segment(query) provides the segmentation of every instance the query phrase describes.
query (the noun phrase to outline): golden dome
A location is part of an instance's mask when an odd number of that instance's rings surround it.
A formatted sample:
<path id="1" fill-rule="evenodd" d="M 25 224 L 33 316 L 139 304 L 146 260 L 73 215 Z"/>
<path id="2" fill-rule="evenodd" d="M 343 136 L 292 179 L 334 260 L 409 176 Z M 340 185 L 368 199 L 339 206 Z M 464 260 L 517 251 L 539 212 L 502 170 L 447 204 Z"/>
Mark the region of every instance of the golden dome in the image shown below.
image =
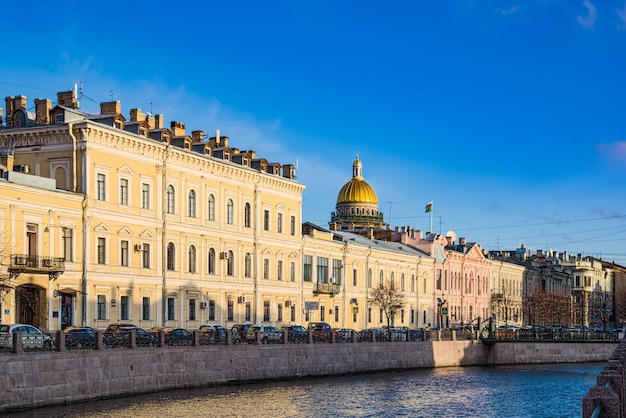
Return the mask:
<path id="1" fill-rule="evenodd" d="M 376 204 L 378 203 L 377 196 L 373 188 L 365 181 L 361 178 L 353 178 L 342 187 L 337 196 L 337 203 L 371 203 Z"/>
<path id="2" fill-rule="evenodd" d="M 337 203 L 367 203 L 378 204 L 377 196 L 374 190 L 362 177 L 362 164 L 357 154 L 357 156 L 353 164 L 353 178 L 342 187 L 339 192 L 337 198 Z"/>

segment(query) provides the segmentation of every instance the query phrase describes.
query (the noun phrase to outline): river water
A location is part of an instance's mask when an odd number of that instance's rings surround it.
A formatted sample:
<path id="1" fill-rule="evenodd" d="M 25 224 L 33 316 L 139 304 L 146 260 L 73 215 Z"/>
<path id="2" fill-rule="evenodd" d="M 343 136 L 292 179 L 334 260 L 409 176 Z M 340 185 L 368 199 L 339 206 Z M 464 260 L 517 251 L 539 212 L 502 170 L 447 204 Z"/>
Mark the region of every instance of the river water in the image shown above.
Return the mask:
<path id="1" fill-rule="evenodd" d="M 582 399 L 596 380 L 605 363 L 587 363 L 583 364 L 526 365 L 487 367 L 456 367 L 296 380 L 256 384 L 168 391 L 160 393 L 81 403 L 62 407 L 50 407 L 12 415 L 24 417 L 228 417 L 499 417 L 582 417 Z"/>

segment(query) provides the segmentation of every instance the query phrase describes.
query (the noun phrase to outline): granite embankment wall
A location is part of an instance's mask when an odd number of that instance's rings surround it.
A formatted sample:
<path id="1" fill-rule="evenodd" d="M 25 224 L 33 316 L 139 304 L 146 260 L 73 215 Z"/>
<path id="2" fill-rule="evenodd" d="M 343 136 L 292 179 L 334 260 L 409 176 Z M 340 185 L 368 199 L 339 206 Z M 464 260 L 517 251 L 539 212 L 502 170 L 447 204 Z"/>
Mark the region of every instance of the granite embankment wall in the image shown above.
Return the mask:
<path id="1" fill-rule="evenodd" d="M 0 353 L 0 413 L 45 406 L 165 390 L 258 381 L 381 371 L 454 366 L 607 361 L 617 347 L 618 343 L 566 343 L 504 342 L 487 345 L 479 341 L 431 341 L 427 342 L 399 342 L 323 344 L 297 344 L 166 347 L 29 353 Z"/>

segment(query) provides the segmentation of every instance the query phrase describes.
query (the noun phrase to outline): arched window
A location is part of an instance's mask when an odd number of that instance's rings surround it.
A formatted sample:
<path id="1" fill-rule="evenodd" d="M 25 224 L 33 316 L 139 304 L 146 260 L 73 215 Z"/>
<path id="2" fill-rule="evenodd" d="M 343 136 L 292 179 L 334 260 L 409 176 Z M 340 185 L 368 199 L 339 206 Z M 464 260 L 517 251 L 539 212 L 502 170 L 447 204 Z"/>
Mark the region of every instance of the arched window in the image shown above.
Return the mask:
<path id="1" fill-rule="evenodd" d="M 249 228 L 250 226 L 251 228 L 251 207 L 249 203 L 247 203 L 245 204 L 244 215 L 244 226 Z"/>
<path id="2" fill-rule="evenodd" d="M 372 272 L 371 267 L 369 270 L 368 268 L 368 273 L 367 284 L 370 289 L 372 286 Z"/>
<path id="3" fill-rule="evenodd" d="M 228 251 L 227 268 L 227 275 L 229 276 L 233 276 L 234 274 L 234 255 L 232 251 Z"/>
<path id="4" fill-rule="evenodd" d="M 231 226 L 234 222 L 234 204 L 232 200 L 233 199 L 228 199 L 227 204 L 227 224 L 231 224 Z"/>
<path id="5" fill-rule="evenodd" d="M 196 250 L 195 246 L 191 245 L 188 250 L 188 271 L 191 273 L 196 273 Z"/>
<path id="6" fill-rule="evenodd" d="M 390 279 L 390 287 L 391 289 L 395 289 L 395 277 L 394 272 L 391 272 Z"/>
<path id="7" fill-rule="evenodd" d="M 216 274 L 215 263 L 216 265 L 216 253 L 214 248 L 210 248 L 208 252 L 208 274 Z"/>
<path id="8" fill-rule="evenodd" d="M 167 260 L 166 264 L 167 270 L 174 271 L 175 269 L 175 247 L 174 245 L 171 241 L 167 246 Z"/>
<path id="9" fill-rule="evenodd" d="M 252 267 L 251 259 L 251 255 L 250 253 L 246 253 L 245 255 L 244 264 L 244 276 L 249 278 L 250 276 L 251 278 L 251 265 Z"/>
<path id="10" fill-rule="evenodd" d="M 210 194 L 208 198 L 208 220 L 211 221 L 215 221 L 215 198 L 213 194 Z"/>
<path id="11" fill-rule="evenodd" d="M 405 276 L 403 272 L 401 275 L 401 277 L 400 290 L 404 292 L 405 290 Z"/>
<path id="12" fill-rule="evenodd" d="M 166 203 L 166 209 L 167 213 L 172 214 L 174 214 L 175 204 L 175 193 L 174 188 L 171 184 L 167 187 L 166 198 L 167 202 Z"/>
<path id="13" fill-rule="evenodd" d="M 384 279 L 384 275 L 382 270 L 381 269 L 379 276 L 379 285 L 382 286 L 383 286 Z"/>
<path id="14" fill-rule="evenodd" d="M 194 190 L 190 190 L 188 196 L 188 216 L 192 218 L 196 218 L 196 195 Z"/>

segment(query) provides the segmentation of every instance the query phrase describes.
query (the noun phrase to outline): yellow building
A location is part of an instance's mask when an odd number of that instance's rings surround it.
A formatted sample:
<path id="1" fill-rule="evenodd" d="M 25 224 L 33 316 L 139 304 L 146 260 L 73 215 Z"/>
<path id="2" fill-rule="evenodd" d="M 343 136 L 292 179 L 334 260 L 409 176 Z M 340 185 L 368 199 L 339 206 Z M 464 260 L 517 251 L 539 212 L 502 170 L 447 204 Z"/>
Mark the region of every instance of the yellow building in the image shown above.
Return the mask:
<path id="1" fill-rule="evenodd" d="M 303 186 L 295 181 L 293 167 L 258 158 L 253 150 L 240 150 L 229 145 L 229 138 L 221 135 L 206 139 L 200 130 L 186 135 L 184 124 L 175 121 L 165 129 L 162 115 L 145 115 L 138 109 L 131 109 L 129 121 L 122 115 L 120 102 L 102 103 L 100 115 L 90 115 L 80 112 L 74 91 L 58 93 L 55 108 L 49 100 L 35 99 L 36 113 L 27 112 L 26 97 L 6 97 L 6 124 L 0 131 L 0 147 L 8 173 L 17 170 L 31 178 L 42 177 L 56 180 L 56 187 L 68 192 L 33 193 L 17 189 L 16 206 L 35 206 L 44 214 L 67 206 L 72 209 L 72 244 L 65 254 L 57 236 L 54 246 L 39 239 L 37 247 L 26 245 L 27 229 L 34 225 L 39 235 L 46 229 L 61 235 L 64 223 L 50 216 L 31 216 L 17 224 L 10 202 L 3 211 L 2 264 L 0 268 L 8 288 L 26 283 L 40 291 L 40 318 L 31 320 L 12 309 L 5 309 L 4 322 L 28 321 L 52 330 L 75 324 L 104 328 L 111 323 L 127 320 L 145 328 L 161 324 L 195 328 L 204 323 L 213 322 L 228 325 L 240 322 L 283 322 L 288 301 L 300 295 L 301 207 Z M 13 265 L 19 254 L 38 259 L 44 254 L 67 261 L 58 276 L 50 278 L 38 271 L 20 271 L 18 276 Z M 70 306 L 61 314 L 52 294 L 69 295 Z M 4 291 L 3 304 L 19 307 L 13 290 Z M 289 302 L 291 320 L 296 307 Z"/>

